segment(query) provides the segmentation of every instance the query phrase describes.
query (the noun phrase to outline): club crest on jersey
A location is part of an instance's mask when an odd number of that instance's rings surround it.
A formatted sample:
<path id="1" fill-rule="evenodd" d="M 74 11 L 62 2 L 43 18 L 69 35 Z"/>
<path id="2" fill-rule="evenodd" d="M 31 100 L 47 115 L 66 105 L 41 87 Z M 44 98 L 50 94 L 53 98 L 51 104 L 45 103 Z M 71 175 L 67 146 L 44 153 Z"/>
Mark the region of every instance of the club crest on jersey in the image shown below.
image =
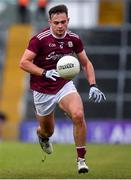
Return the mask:
<path id="1" fill-rule="evenodd" d="M 73 45 L 72 41 L 68 41 L 68 47 L 73 47 Z"/>
<path id="2" fill-rule="evenodd" d="M 64 42 L 59 42 L 61 50 L 62 49 L 63 49 Z"/>

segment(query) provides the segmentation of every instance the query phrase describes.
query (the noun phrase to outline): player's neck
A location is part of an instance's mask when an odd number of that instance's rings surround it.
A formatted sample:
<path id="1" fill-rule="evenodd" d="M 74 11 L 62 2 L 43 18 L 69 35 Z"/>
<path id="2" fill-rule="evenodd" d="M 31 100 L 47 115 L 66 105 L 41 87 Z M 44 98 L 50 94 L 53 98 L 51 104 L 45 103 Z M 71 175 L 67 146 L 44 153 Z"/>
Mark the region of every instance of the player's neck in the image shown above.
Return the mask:
<path id="1" fill-rule="evenodd" d="M 53 32 L 51 26 L 50 29 L 52 36 L 56 38 L 57 39 L 62 39 L 66 36 L 67 32 L 66 30 L 64 35 L 60 37 L 55 35 Z"/>

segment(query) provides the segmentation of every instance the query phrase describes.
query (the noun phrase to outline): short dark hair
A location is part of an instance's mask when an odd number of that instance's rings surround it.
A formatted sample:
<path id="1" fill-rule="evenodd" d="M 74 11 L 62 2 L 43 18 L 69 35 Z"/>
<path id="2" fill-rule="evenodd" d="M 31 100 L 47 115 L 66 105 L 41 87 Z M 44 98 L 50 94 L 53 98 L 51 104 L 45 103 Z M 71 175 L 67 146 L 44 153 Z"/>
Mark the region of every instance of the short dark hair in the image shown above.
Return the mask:
<path id="1" fill-rule="evenodd" d="M 49 17 L 51 20 L 51 15 L 54 14 L 61 13 L 65 13 L 68 17 L 68 9 L 64 4 L 60 4 L 62 5 L 58 5 L 53 7 L 49 10 Z"/>

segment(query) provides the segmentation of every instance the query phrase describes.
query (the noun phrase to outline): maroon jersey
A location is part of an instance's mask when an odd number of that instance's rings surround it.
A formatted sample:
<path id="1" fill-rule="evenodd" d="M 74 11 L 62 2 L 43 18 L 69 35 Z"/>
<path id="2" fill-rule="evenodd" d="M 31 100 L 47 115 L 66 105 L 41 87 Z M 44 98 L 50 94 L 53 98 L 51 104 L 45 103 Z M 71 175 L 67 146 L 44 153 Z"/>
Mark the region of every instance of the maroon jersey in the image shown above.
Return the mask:
<path id="1" fill-rule="evenodd" d="M 81 40 L 80 40 L 79 36 L 74 33 L 70 32 L 72 31 L 67 31 L 64 37 L 62 38 L 58 38 L 53 35 L 50 28 L 48 28 L 33 37 L 30 41 L 28 47 L 29 50 L 35 53 L 36 53 L 36 57 L 34 58 L 33 63 L 39 67 L 40 67 L 46 70 L 56 69 L 56 65 L 59 59 L 65 55 L 72 55 L 80 53 L 83 49 L 83 45 Z M 62 78 L 58 77 L 57 76 L 56 81 L 54 81 L 48 78 L 31 74 L 30 85 L 31 89 L 35 90 L 42 93 L 49 94 L 55 94 L 69 81 Z"/>

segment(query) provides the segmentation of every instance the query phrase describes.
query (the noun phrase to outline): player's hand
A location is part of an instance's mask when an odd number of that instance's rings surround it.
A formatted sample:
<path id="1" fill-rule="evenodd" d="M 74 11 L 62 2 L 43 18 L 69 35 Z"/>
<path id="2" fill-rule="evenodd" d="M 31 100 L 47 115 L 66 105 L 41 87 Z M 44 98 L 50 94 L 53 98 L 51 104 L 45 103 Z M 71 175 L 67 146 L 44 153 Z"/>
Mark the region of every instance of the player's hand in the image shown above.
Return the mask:
<path id="1" fill-rule="evenodd" d="M 45 73 L 45 77 L 50 79 L 54 81 L 56 81 L 56 77 L 60 77 L 59 73 L 54 69 L 50 70 L 47 70 Z"/>
<path id="2" fill-rule="evenodd" d="M 106 99 L 106 98 L 104 94 L 104 93 L 101 92 L 97 87 L 93 86 L 91 88 L 90 86 L 89 95 L 89 100 L 91 100 L 95 102 L 95 103 L 99 103 L 103 100 L 104 102 Z"/>

